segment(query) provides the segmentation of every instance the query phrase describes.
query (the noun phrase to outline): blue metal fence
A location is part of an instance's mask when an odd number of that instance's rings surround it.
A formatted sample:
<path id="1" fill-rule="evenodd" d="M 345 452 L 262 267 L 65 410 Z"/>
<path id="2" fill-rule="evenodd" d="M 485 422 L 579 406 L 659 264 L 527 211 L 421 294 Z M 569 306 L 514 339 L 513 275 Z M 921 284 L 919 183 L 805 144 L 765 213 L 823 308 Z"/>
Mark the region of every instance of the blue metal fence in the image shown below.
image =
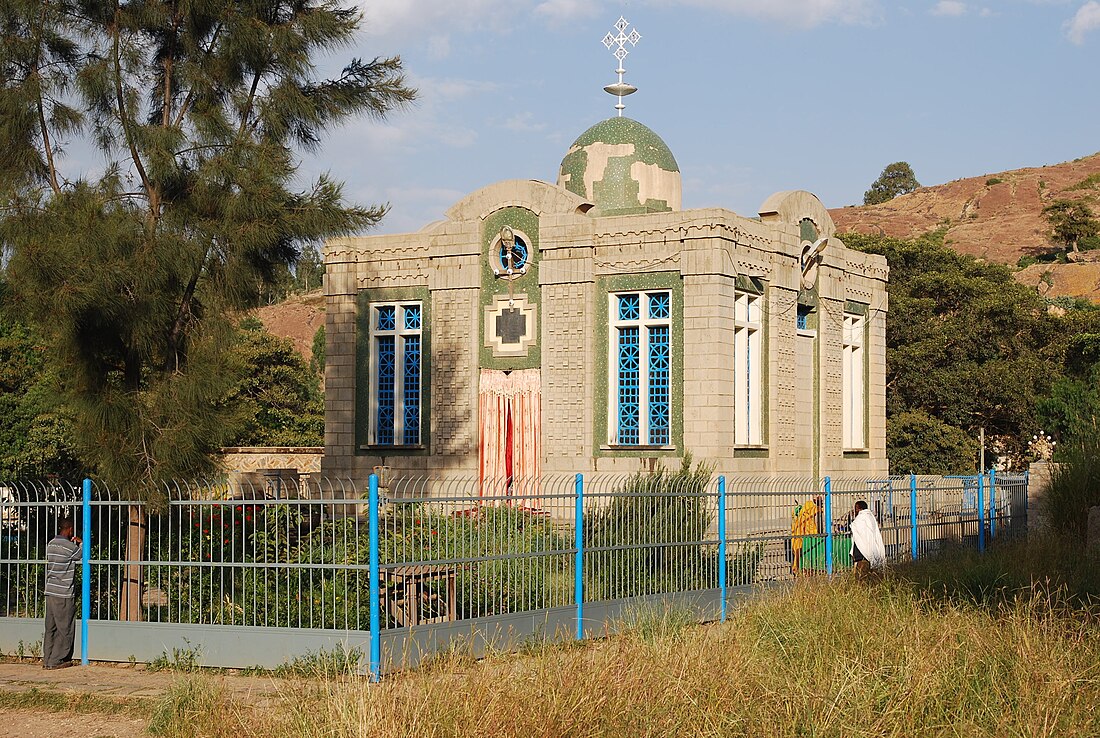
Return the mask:
<path id="1" fill-rule="evenodd" d="M 226 483 L 180 484 L 165 490 L 168 505 L 159 510 L 96 485 L 33 484 L 0 486 L 0 651 L 14 651 L 16 638 L 30 642 L 43 614 L 44 546 L 61 515 L 76 515 L 84 541 L 81 583 L 81 659 L 126 660 L 125 648 L 164 649 L 180 640 L 209 645 L 203 660 L 212 665 L 248 666 L 298 651 L 306 644 L 367 644 L 363 667 L 374 679 L 458 638 L 485 643 L 533 636 L 582 638 L 614 627 L 614 619 L 630 604 L 676 597 L 695 608 L 702 619 L 725 619 L 731 599 L 763 584 L 805 576 L 838 574 L 851 567 L 848 526 L 856 500 L 866 501 L 880 523 L 889 562 L 912 560 L 953 544 L 983 549 L 989 541 L 1026 530 L 1027 475 L 995 474 L 967 477 L 910 476 L 875 479 L 736 478 L 705 473 L 660 471 L 630 475 L 547 475 L 533 482 L 462 477 L 371 479 L 364 485 L 315 479 L 294 488 L 255 489 Z"/>

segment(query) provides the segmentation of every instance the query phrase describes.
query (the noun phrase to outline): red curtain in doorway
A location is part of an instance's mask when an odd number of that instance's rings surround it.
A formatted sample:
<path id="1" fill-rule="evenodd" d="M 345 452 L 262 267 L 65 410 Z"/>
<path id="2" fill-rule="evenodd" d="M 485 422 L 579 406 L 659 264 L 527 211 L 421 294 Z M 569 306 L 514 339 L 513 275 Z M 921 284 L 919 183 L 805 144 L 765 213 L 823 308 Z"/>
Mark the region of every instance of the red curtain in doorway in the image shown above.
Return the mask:
<path id="1" fill-rule="evenodd" d="M 482 497 L 510 498 L 519 505 L 536 506 L 534 500 L 524 498 L 537 493 L 541 466 L 541 375 L 539 369 L 517 370 L 506 374 L 502 371 L 482 369 L 479 390 L 479 472 Z"/>

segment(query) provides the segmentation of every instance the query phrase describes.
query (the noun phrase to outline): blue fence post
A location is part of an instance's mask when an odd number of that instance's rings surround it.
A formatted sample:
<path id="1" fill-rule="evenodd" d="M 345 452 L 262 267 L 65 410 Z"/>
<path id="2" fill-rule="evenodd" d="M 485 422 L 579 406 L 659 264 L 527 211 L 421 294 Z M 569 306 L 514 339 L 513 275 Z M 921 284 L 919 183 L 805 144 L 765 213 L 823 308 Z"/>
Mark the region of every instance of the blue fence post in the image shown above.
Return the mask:
<path id="1" fill-rule="evenodd" d="M 910 477 L 910 505 L 911 527 L 911 556 L 914 561 L 918 559 L 919 545 L 918 511 L 917 478 L 915 474 L 911 472 Z"/>
<path id="2" fill-rule="evenodd" d="M 727 618 L 727 595 L 728 591 L 727 572 L 728 563 L 726 533 L 726 479 L 723 475 L 718 477 L 718 528 L 719 556 L 718 581 L 721 599 L 720 608 L 720 621 L 725 622 Z"/>
<path id="3" fill-rule="evenodd" d="M 576 639 L 581 641 L 584 637 L 584 623 L 583 616 L 584 594 L 584 572 L 583 568 L 584 556 L 584 546 L 583 513 L 584 502 L 583 491 L 583 474 L 577 473 L 575 479 L 575 546 L 576 550 L 575 559 L 575 580 L 574 584 L 576 613 Z"/>
<path id="4" fill-rule="evenodd" d="M 87 666 L 89 662 L 88 650 L 89 646 L 88 634 L 91 611 L 91 579 L 90 550 L 92 541 L 91 501 L 92 495 L 92 480 L 85 478 L 82 485 L 82 537 L 81 556 L 82 560 L 81 605 L 81 664 Z"/>
<path id="5" fill-rule="evenodd" d="M 834 564 L 833 559 L 833 536 L 832 513 L 832 501 L 831 478 L 827 476 L 824 480 L 824 523 L 826 528 L 825 545 L 826 572 L 830 577 L 833 573 Z"/>
<path id="6" fill-rule="evenodd" d="M 996 536 L 996 499 L 995 470 L 990 468 L 989 473 L 989 494 L 990 502 L 989 506 L 990 512 L 990 536 L 991 540 Z"/>
<path id="7" fill-rule="evenodd" d="M 370 619 L 370 650 L 369 677 L 371 682 L 379 682 L 381 677 L 381 659 L 380 636 L 381 625 L 380 610 L 379 532 L 379 481 L 376 473 L 369 476 L 369 493 L 368 497 L 369 517 L 369 593 Z"/>
<path id="8" fill-rule="evenodd" d="M 979 552 L 984 552 L 985 548 L 985 518 L 984 495 L 984 490 L 985 474 L 978 474 L 977 483 L 978 481 L 978 497 L 977 501 L 978 513 L 978 548 Z"/>

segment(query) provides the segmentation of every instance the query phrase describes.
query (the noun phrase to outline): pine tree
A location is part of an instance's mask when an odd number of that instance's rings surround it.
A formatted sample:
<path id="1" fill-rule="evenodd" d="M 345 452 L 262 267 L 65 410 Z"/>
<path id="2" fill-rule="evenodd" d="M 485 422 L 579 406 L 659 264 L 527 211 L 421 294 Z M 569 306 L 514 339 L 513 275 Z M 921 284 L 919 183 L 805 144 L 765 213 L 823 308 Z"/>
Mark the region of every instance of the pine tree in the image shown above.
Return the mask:
<path id="1" fill-rule="evenodd" d="M 232 337 L 233 315 L 254 304 L 276 271 L 296 262 L 303 245 L 370 227 L 383 216 L 383 207 L 347 207 L 338 184 L 323 175 L 304 193 L 291 188 L 300 151 L 315 148 L 327 128 L 357 114 L 379 117 L 414 98 L 402 77 L 399 59 L 352 60 L 336 79 L 315 80 L 312 60 L 349 42 L 361 19 L 357 11 L 326 0 L 39 2 L 0 1 L 3 56 L 0 60 L 0 151 L 8 204 L 0 220 L 0 236 L 11 253 L 10 280 L 18 306 L 49 340 L 53 358 L 63 368 L 65 397 L 74 408 L 81 455 L 109 485 L 151 496 L 165 480 L 202 472 L 225 429 L 216 402 L 234 383 L 225 348 Z M 106 156 L 107 169 L 95 180 L 68 179 L 60 167 L 59 142 L 80 134 L 90 136 Z"/>
<path id="2" fill-rule="evenodd" d="M 349 44 L 362 19 L 358 11 L 335 0 L 0 0 L 0 241 L 9 257 L 9 279 L 15 306 L 46 340 L 72 415 L 78 456 L 110 488 L 146 500 L 162 499 L 166 480 L 204 473 L 211 465 L 210 453 L 231 430 L 225 422 L 233 410 L 219 402 L 237 382 L 229 349 L 238 313 L 254 304 L 274 276 L 295 263 L 303 244 L 368 228 L 382 218 L 385 208 L 347 206 L 338 183 L 324 175 L 303 192 L 294 190 L 294 177 L 301 153 L 315 149 L 327 129 L 357 115 L 379 118 L 414 99 L 398 58 L 352 59 L 335 79 L 318 79 L 313 60 Z M 107 163 L 101 175 L 87 179 L 65 173 L 62 146 L 79 138 L 95 144 Z M 141 616 L 132 596 L 122 611 Z M 139 558 L 141 540 L 132 536 L 130 553 Z"/>

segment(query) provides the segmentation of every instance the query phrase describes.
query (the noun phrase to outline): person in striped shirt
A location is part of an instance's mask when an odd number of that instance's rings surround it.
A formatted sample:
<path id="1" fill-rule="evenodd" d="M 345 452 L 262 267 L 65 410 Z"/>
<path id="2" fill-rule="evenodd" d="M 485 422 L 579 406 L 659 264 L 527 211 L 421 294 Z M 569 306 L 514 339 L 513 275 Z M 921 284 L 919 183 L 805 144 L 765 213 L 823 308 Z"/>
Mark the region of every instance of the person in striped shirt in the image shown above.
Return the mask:
<path id="1" fill-rule="evenodd" d="M 81 559 L 81 540 L 74 536 L 74 525 L 71 517 L 60 519 L 56 536 L 46 546 L 46 571 L 45 598 L 46 608 L 43 647 L 43 667 L 48 670 L 73 666 L 72 657 L 74 648 L 75 610 L 76 603 L 74 582 L 76 565 Z"/>

